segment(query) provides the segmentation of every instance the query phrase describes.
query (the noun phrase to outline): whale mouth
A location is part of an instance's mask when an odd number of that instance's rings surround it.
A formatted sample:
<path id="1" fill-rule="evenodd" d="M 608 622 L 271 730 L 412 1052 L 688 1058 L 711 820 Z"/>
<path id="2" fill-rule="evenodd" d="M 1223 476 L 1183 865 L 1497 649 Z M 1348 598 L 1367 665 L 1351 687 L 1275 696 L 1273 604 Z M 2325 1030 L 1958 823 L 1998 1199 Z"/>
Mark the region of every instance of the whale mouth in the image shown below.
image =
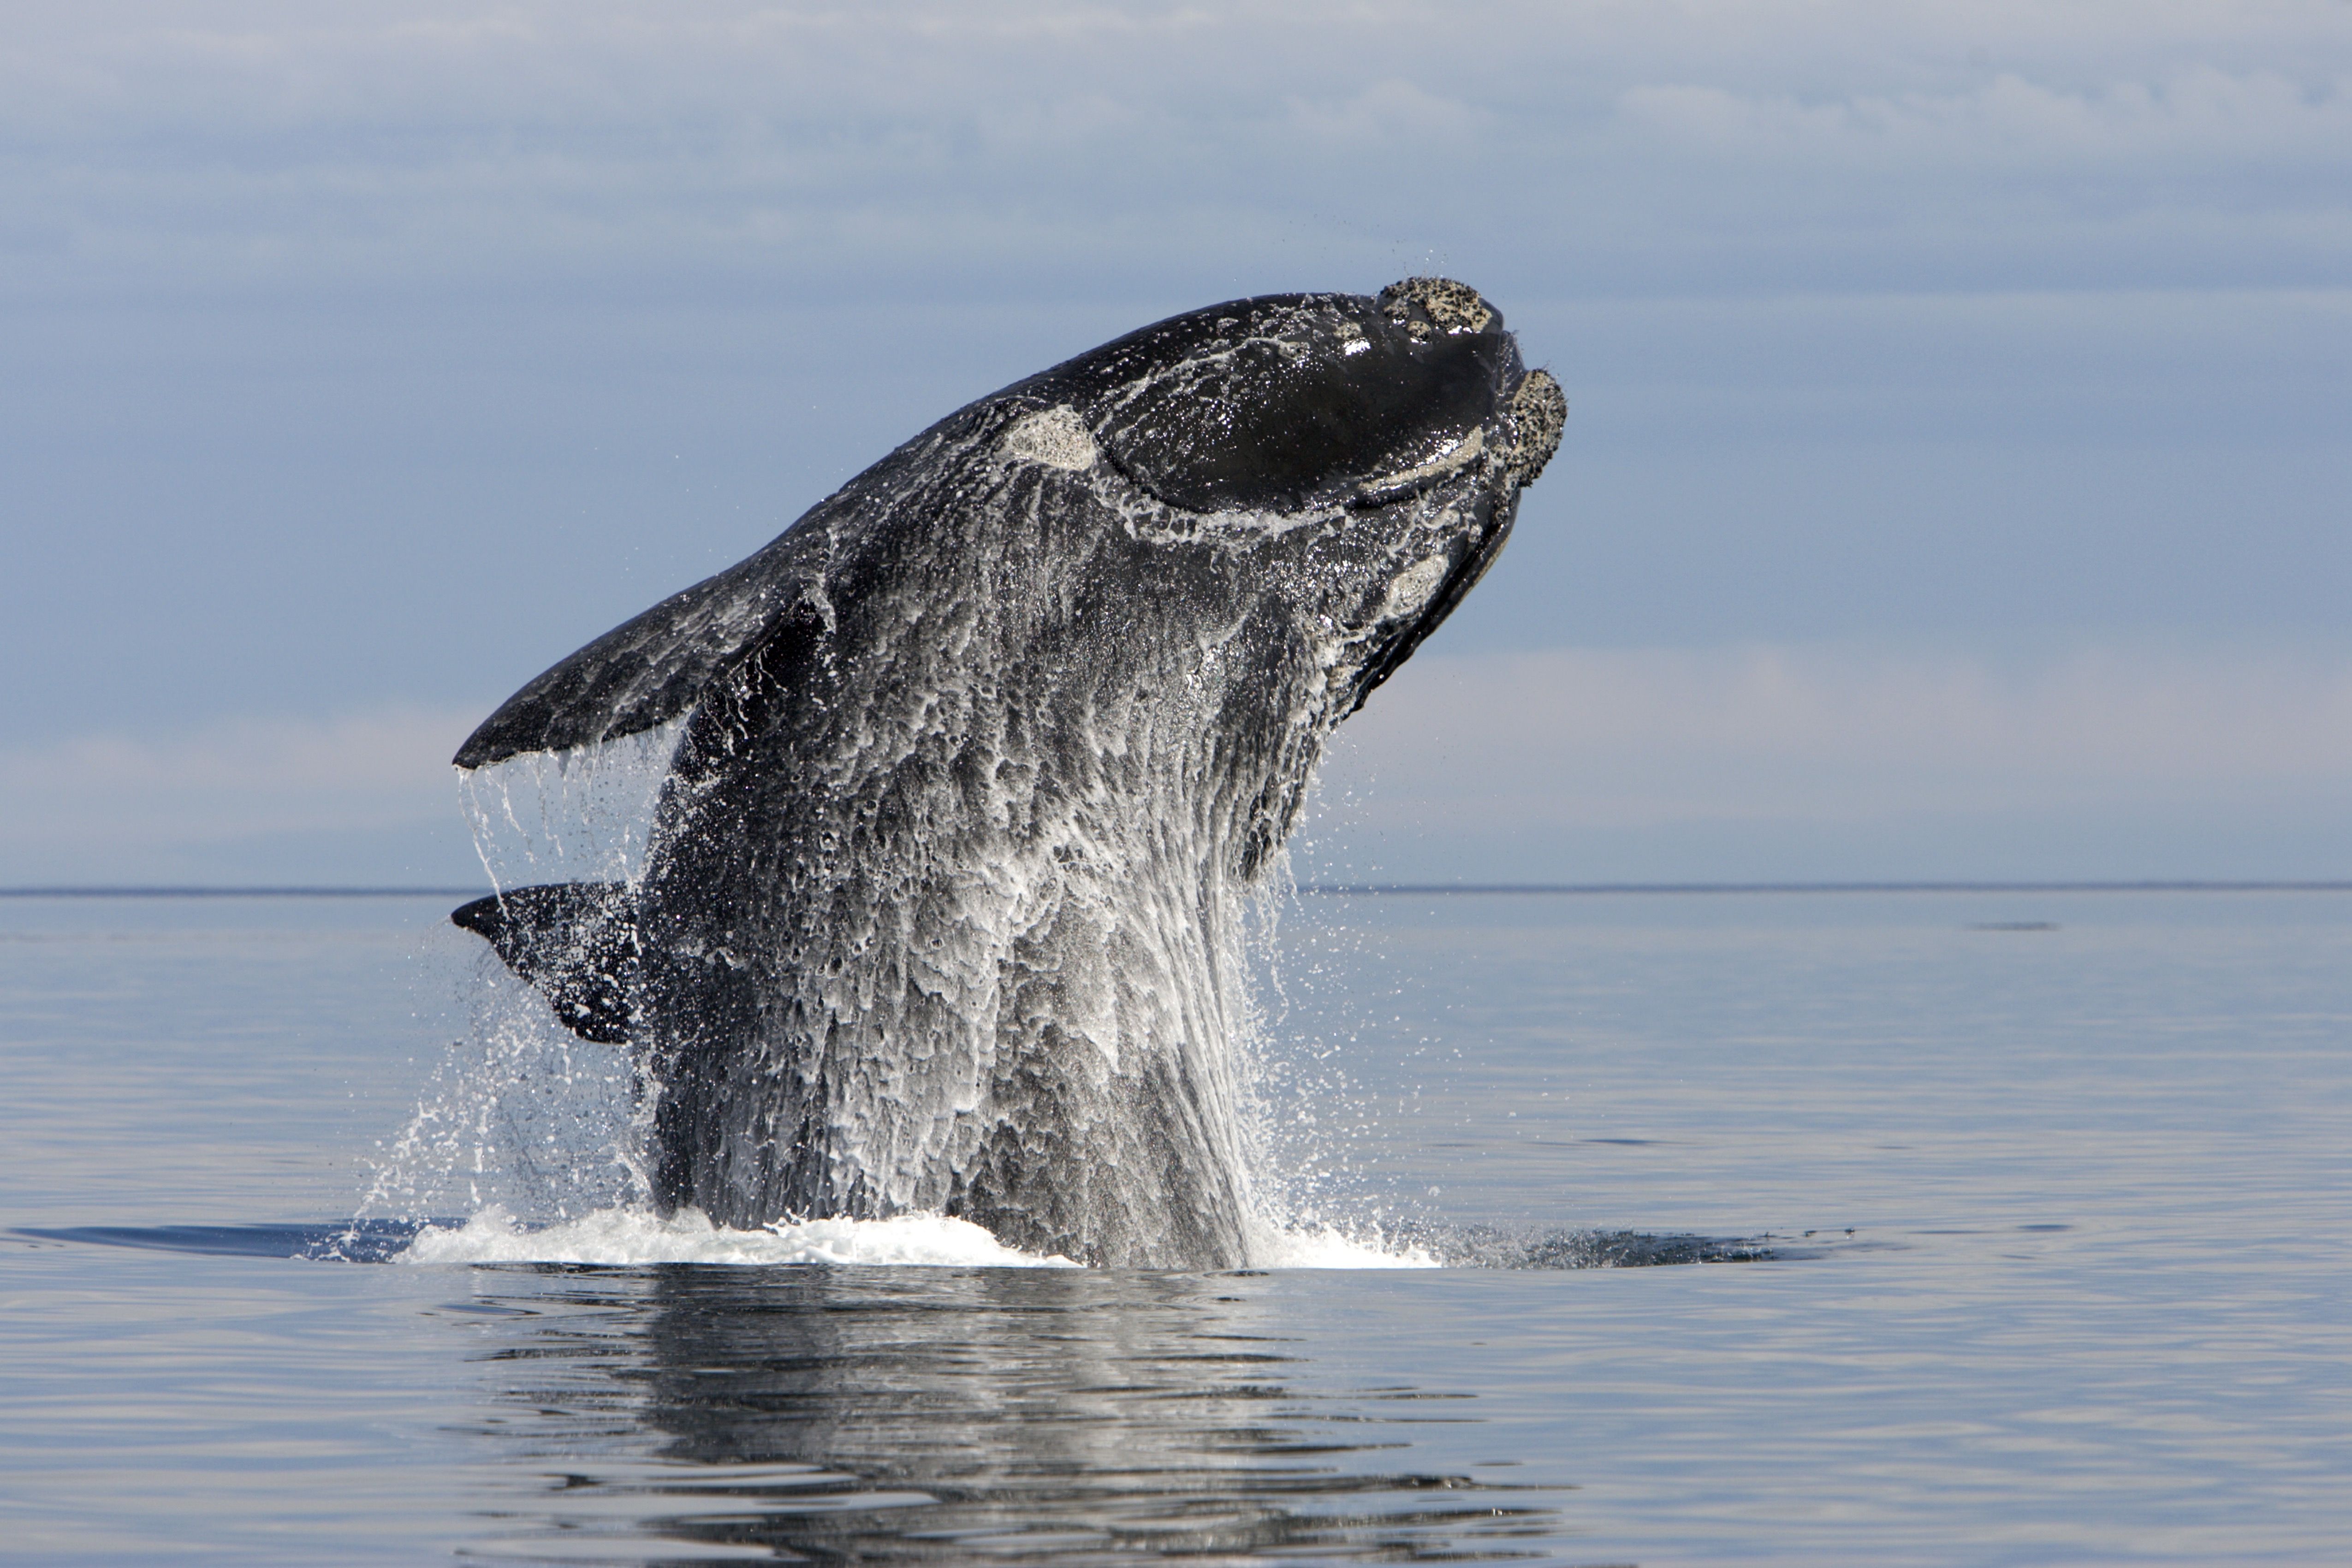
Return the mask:
<path id="1" fill-rule="evenodd" d="M 1484 427 L 1478 427 L 1433 459 L 1407 468 L 1362 481 L 1349 500 L 1349 506 L 1368 509 L 1388 505 L 1426 491 L 1456 474 L 1482 457 L 1486 449 Z"/>
<path id="2" fill-rule="evenodd" d="M 1424 557 L 1399 574 L 1373 623 L 1371 652 L 1356 671 L 1345 714 L 1352 714 L 1445 621 L 1496 560 L 1515 523 L 1517 493 L 1536 479 L 1555 455 L 1564 432 L 1567 401 L 1559 382 L 1546 370 L 1521 371 L 1515 342 L 1501 332 L 1501 317 L 1473 289 L 1449 279 L 1420 278 L 1390 286 L 1377 300 L 1381 310 L 1419 341 L 1446 334 L 1496 332 L 1506 344 L 1495 401 L 1499 421 L 1475 428 L 1434 458 L 1360 483 L 1349 504 L 1367 510 L 1397 502 L 1437 488 L 1475 466 L 1488 465 L 1489 480 L 1478 487 L 1476 515 L 1453 543 L 1460 557 L 1440 572 L 1441 554 Z"/>
<path id="3" fill-rule="evenodd" d="M 1358 670 L 1346 712 L 1354 713 L 1451 614 L 1487 572 L 1506 543 L 1516 519 L 1516 493 L 1536 479 L 1556 453 L 1563 433 L 1567 408 L 1565 394 L 1549 372 L 1538 369 L 1519 374 L 1507 396 L 1500 399 L 1504 437 L 1490 447 L 1478 430 L 1438 459 L 1363 484 L 1352 504 L 1368 507 L 1392 503 L 1434 488 L 1490 454 L 1500 471 L 1500 485 L 1481 497 L 1481 516 L 1460 536 L 1468 545 L 1432 586 L 1423 586 L 1438 556 L 1424 558 L 1399 575 L 1382 609 L 1402 611 L 1394 626 L 1375 633 L 1375 650 Z M 1440 279 L 1412 280 L 1458 291 L 1440 294 L 1441 305 L 1456 321 L 1485 323 L 1500 318 L 1475 316 L 1471 306 L 1486 309 L 1466 287 Z"/>
<path id="4" fill-rule="evenodd" d="M 1556 453 L 1564 430 L 1567 405 L 1564 393 L 1550 374 L 1540 369 L 1521 374 L 1509 397 L 1501 402 L 1509 436 L 1497 448 L 1510 488 L 1515 490 L 1532 483 Z M 1348 500 L 1351 507 L 1368 509 L 1391 504 L 1429 490 L 1468 468 L 1488 451 L 1485 426 L 1475 428 L 1434 458 L 1415 466 L 1361 481 Z"/>
<path id="5" fill-rule="evenodd" d="M 1486 574 L 1509 534 L 1512 519 L 1506 513 L 1498 524 L 1489 520 L 1481 537 L 1441 576 L 1421 605 L 1392 626 L 1375 633 L 1373 650 L 1355 674 L 1353 689 L 1341 717 L 1360 710 L 1371 693 L 1402 666 Z M 1433 557 L 1410 568 L 1399 581 L 1401 585 L 1439 558 Z"/>

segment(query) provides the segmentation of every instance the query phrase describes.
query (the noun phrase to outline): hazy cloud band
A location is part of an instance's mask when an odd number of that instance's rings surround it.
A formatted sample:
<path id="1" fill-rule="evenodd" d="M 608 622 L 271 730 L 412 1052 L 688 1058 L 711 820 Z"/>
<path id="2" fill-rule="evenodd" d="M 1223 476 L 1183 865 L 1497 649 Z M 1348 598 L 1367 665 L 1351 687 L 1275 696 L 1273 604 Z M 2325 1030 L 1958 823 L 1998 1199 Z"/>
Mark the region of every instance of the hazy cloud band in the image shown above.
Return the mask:
<path id="1" fill-rule="evenodd" d="M 1581 650 L 1416 659 L 1343 731 L 1316 836 L 1397 832 L 1517 846 L 1524 865 L 1558 865 L 1563 836 L 1689 831 L 1768 842 L 1793 828 L 2090 812 L 2161 812 L 2218 826 L 2280 810 L 2352 816 L 2352 656 L 2234 649 L 2147 651 L 2106 647 L 1997 668 L 1969 658 L 1930 658 L 1864 648 L 1760 646 L 1714 649 Z M 120 879 L 157 862 L 203 864 L 205 846 L 245 846 L 266 858 L 268 841 L 403 832 L 435 879 L 478 876 L 448 754 L 478 714 L 400 709 L 320 723 L 281 720 L 220 722 L 165 739 L 102 733 L 0 753 L 0 883 Z M 2109 876 L 2174 874 L 2177 865 L 2109 867 Z"/>

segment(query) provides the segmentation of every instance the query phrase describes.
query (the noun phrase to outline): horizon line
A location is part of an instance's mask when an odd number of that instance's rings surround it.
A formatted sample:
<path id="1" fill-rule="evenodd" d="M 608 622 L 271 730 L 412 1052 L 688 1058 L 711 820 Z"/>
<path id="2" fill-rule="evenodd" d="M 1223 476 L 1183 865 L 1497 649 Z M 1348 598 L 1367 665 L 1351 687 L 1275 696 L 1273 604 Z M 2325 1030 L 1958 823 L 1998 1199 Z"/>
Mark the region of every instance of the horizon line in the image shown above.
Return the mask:
<path id="1" fill-rule="evenodd" d="M 1295 892 L 1314 896 L 1665 895 L 1929 893 L 2352 892 L 2352 879 L 2147 879 L 1978 880 L 1519 883 L 1320 883 L 1297 885 Z M 141 885 L 57 884 L 0 887 L 0 898 L 478 898 L 499 890 L 493 888 L 434 885 Z"/>
<path id="2" fill-rule="evenodd" d="M 1671 882 L 1423 884 L 1301 884 L 1298 892 L 1337 896 L 1479 894 L 1612 895 L 1621 894 L 2031 893 L 2117 892 L 2352 891 L 2352 880 L 2147 879 L 2143 879 Z"/>

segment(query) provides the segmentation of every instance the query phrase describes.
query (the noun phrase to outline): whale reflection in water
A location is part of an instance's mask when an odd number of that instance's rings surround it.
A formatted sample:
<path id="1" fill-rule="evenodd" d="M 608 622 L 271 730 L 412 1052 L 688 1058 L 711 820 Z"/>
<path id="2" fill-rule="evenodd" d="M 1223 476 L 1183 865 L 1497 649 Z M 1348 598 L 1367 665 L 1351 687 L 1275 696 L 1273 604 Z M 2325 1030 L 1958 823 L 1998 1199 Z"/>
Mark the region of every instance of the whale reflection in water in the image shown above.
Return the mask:
<path id="1" fill-rule="evenodd" d="M 479 1435 L 551 1456 L 541 1493 L 500 1496 L 484 1512 L 498 1521 L 469 1552 L 558 1560 L 1092 1561 L 1141 1553 L 1349 1562 L 1517 1557 L 1558 1528 L 1548 1495 L 1480 1480 L 1472 1463 L 1451 1474 L 1396 1468 L 1425 1434 L 1476 1426 L 1459 1396 L 1366 1382 L 1341 1389 L 1282 1329 L 1278 1279 L 1057 1271 L 678 1268 L 645 1272 L 499 1272 L 466 1316 L 497 1340 Z M 511 1478 L 521 1468 L 499 1454 L 485 1473 Z"/>

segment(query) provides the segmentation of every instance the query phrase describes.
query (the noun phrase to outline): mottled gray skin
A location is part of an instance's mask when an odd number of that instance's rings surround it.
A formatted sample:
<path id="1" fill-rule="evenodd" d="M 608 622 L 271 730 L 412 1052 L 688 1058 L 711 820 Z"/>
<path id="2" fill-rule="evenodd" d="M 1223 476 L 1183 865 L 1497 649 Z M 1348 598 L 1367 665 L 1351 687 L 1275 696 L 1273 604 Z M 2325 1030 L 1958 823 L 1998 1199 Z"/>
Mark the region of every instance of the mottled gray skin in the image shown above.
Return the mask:
<path id="1" fill-rule="evenodd" d="M 657 1198 L 731 1225 L 936 1209 L 978 1221 L 1008 1244 L 1115 1266 L 1223 1268 L 1250 1262 L 1252 1226 L 1231 1047 L 1242 1023 L 1235 921 L 1293 826 L 1325 739 L 1486 572 L 1509 529 L 1518 493 L 1557 446 L 1564 404 L 1549 376 L 1525 374 L 1499 317 L 1462 285 L 1414 279 L 1374 299 L 1319 294 L 1242 300 L 1153 326 L 958 411 L 857 478 L 755 556 L 619 627 L 524 688 L 467 742 L 461 766 L 608 739 L 687 714 L 641 881 L 625 887 L 525 889 L 459 911 L 585 1036 L 637 1043 L 654 1091 Z"/>

